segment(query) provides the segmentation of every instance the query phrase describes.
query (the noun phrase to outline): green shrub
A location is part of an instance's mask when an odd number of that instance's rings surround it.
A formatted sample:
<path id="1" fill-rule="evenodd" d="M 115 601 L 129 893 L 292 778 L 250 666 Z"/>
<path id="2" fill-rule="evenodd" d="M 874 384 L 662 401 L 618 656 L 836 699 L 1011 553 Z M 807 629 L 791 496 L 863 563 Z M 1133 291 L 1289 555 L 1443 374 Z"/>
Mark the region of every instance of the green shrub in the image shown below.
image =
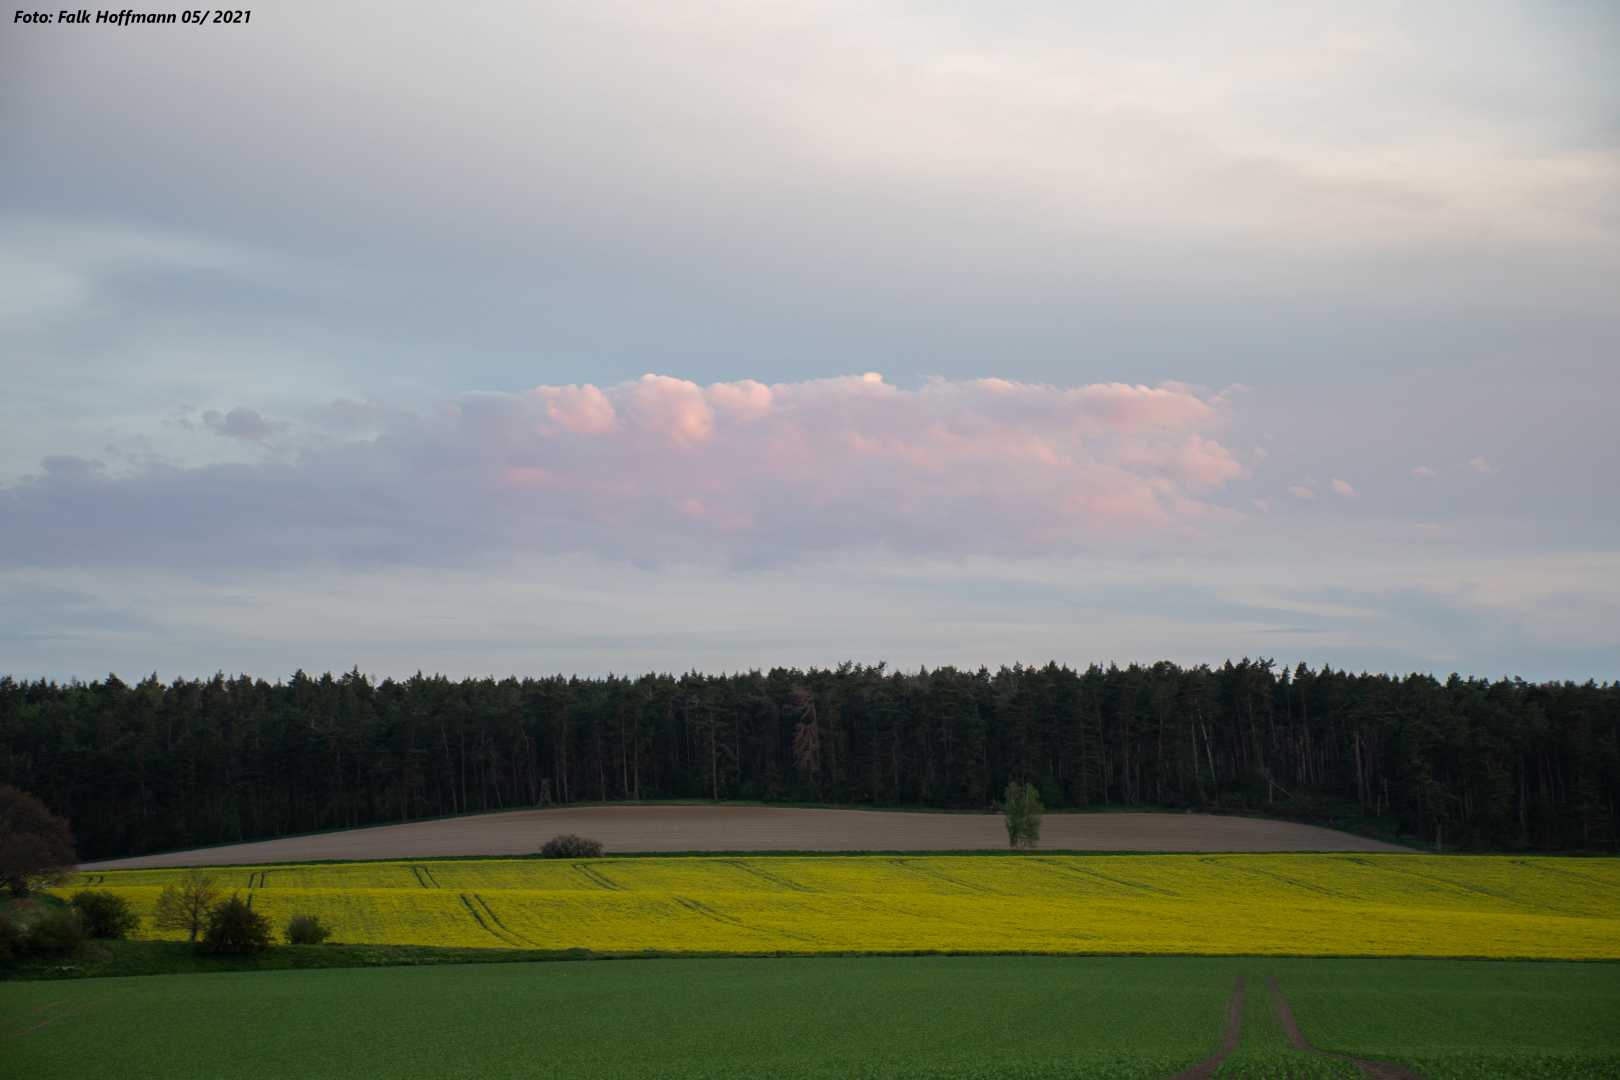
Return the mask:
<path id="1" fill-rule="evenodd" d="M 584 839 L 572 834 L 564 834 L 553 838 L 542 847 L 540 854 L 548 858 L 596 858 L 602 855 L 603 847 L 599 841 Z"/>
<path id="2" fill-rule="evenodd" d="M 0 911 L 0 968 L 7 967 L 24 952 L 26 945 L 26 938 L 23 932 L 12 919 Z"/>
<path id="3" fill-rule="evenodd" d="M 268 917 L 252 910 L 249 904 L 233 893 L 232 897 L 211 910 L 201 944 L 202 951 L 206 953 L 234 955 L 253 955 L 272 944 L 272 924 Z"/>
<path id="4" fill-rule="evenodd" d="M 85 926 L 78 912 L 67 905 L 58 903 L 49 907 L 33 924 L 28 933 L 27 942 L 29 951 L 65 957 L 77 950 L 87 936 Z"/>
<path id="5" fill-rule="evenodd" d="M 332 935 L 332 929 L 323 925 L 316 916 L 304 914 L 295 914 L 289 920 L 285 932 L 286 940 L 291 944 L 319 944 L 330 939 Z"/>
<path id="6" fill-rule="evenodd" d="M 95 938 L 116 939 L 126 939 L 132 937 L 139 926 L 140 918 L 127 899 L 106 891 L 83 890 L 73 895 L 70 901 L 72 907 L 78 912 L 88 936 Z"/>

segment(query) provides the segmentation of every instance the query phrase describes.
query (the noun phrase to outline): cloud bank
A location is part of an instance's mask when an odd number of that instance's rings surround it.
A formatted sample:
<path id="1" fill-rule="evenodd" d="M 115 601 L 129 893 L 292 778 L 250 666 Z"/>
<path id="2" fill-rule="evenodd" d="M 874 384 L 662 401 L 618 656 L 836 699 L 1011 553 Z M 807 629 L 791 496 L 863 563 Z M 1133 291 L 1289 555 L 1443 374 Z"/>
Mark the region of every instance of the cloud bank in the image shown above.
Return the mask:
<path id="1" fill-rule="evenodd" d="M 1231 515 L 1209 497 L 1247 471 L 1212 435 L 1228 406 L 1224 397 L 1173 383 L 1155 387 L 1109 383 L 1063 388 L 998 380 L 930 380 L 914 391 L 897 388 L 872 374 L 791 383 L 719 382 L 706 386 L 655 374 L 612 386 L 540 386 L 521 394 L 466 394 L 427 414 L 376 402 L 339 404 L 336 413 L 367 436 L 333 439 L 272 421 L 245 407 L 204 419 L 219 436 L 263 447 L 262 461 L 181 468 L 159 462 L 120 476 L 78 457 L 47 458 L 42 473 L 1 490 L 0 556 L 7 565 L 281 565 L 305 562 L 438 564 L 501 550 L 551 554 L 579 550 L 646 563 L 724 558 L 745 564 L 790 561 L 818 552 L 877 547 L 913 554 L 1042 556 L 1075 551 L 1107 538 L 1173 531 Z"/>

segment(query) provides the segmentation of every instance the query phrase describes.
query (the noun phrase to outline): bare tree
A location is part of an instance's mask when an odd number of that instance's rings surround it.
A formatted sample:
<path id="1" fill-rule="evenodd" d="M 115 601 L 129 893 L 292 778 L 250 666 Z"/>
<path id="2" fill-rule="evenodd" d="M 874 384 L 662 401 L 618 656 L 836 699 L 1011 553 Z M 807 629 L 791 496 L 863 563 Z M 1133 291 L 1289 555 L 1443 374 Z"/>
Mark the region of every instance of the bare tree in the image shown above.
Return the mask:
<path id="1" fill-rule="evenodd" d="M 221 899 L 222 893 L 215 876 L 193 869 L 186 872 L 179 882 L 164 886 L 153 910 L 152 924 L 156 929 L 185 930 L 189 932 L 191 941 L 195 942 L 198 934 L 207 924 L 211 914 Z"/>

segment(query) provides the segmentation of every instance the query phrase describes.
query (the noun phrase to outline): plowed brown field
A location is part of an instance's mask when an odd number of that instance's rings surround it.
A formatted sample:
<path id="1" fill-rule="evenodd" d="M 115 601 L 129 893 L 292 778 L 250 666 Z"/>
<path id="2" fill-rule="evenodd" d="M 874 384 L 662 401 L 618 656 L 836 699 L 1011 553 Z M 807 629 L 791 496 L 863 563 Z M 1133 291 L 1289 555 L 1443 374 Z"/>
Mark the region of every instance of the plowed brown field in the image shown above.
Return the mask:
<path id="1" fill-rule="evenodd" d="M 572 833 L 600 840 L 608 852 L 943 850 L 1006 849 L 1008 839 L 1000 815 L 726 806 L 626 806 L 529 810 L 390 825 L 83 864 L 87 870 L 337 860 L 531 854 L 555 834 Z M 1328 829 L 1283 822 L 1203 815 L 1114 813 L 1092 814 L 1046 814 L 1041 832 L 1042 849 L 1214 852 L 1313 851 L 1404 852 L 1408 849 Z"/>

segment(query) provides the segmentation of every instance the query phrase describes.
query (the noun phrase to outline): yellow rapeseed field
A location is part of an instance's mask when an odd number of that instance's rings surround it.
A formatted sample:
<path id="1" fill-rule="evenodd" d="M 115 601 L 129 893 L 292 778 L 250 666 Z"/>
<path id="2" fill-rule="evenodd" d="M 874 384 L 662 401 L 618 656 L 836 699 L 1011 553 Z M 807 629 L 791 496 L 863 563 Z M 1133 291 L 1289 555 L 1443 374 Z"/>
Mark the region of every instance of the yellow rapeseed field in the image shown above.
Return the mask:
<path id="1" fill-rule="evenodd" d="M 1403 855 L 1263 854 L 1030 856 L 954 856 L 703 857 L 567 860 L 499 859 L 229 867 L 211 871 L 281 925 L 294 912 L 316 914 L 347 942 L 631 951 L 885 951 L 908 950 L 1304 955 L 1385 955 L 1620 959 L 1620 861 L 1549 858 Z M 85 875 L 76 882 L 126 895 L 144 912 L 180 870 L 137 870 Z"/>

